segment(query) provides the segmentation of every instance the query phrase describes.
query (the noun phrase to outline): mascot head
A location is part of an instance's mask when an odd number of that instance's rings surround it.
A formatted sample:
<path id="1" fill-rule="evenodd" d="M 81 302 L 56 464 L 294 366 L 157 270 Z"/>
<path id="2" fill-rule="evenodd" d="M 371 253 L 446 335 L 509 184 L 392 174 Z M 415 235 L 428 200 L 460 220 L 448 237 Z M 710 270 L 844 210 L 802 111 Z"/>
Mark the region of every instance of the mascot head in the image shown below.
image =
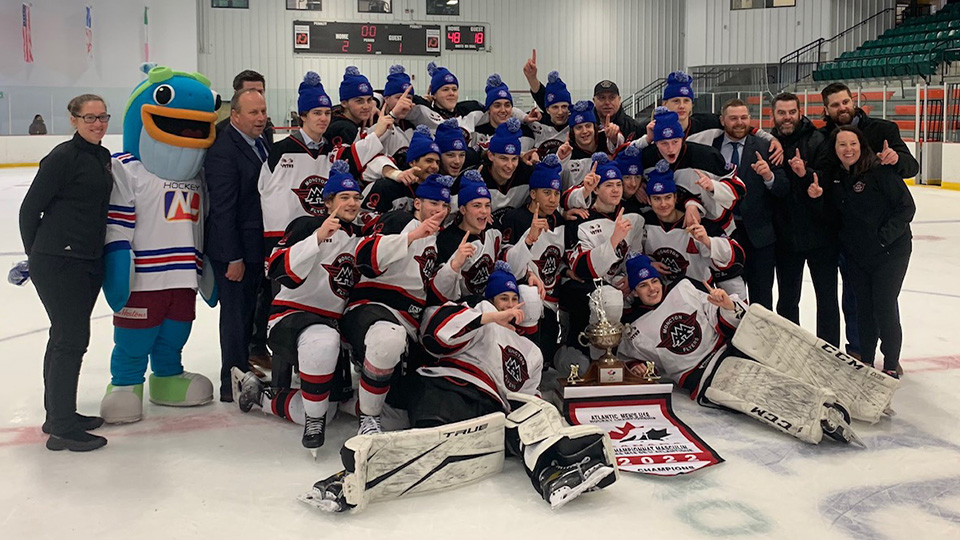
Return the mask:
<path id="1" fill-rule="evenodd" d="M 183 180 L 194 178 L 202 166 L 206 150 L 214 143 L 215 135 L 216 111 L 221 103 L 220 97 L 210 89 L 210 80 L 198 73 L 187 73 L 174 71 L 167 67 L 157 66 L 148 70 L 146 79 L 132 91 L 124 112 L 123 131 L 124 151 L 137 156 L 148 171 L 164 179 Z"/>

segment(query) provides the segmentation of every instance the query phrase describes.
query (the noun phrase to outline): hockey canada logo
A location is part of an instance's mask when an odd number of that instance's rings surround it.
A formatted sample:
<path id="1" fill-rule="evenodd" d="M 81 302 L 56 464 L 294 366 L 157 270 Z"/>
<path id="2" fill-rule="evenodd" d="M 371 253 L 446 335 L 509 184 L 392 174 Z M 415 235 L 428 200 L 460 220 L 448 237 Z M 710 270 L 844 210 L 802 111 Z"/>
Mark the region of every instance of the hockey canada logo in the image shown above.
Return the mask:
<path id="1" fill-rule="evenodd" d="M 201 210 L 201 203 L 200 194 L 195 192 L 179 190 L 166 191 L 164 195 L 164 201 L 165 219 L 169 222 L 176 222 L 187 221 L 195 223 L 199 221 Z"/>
<path id="2" fill-rule="evenodd" d="M 866 186 L 864 182 L 860 181 L 857 181 L 853 186 L 853 188 L 854 192 L 859 193 L 863 192 Z"/>
<path id="3" fill-rule="evenodd" d="M 654 251 L 650 256 L 655 260 L 666 266 L 670 273 L 665 276 L 668 282 L 675 281 L 685 276 L 689 265 L 689 261 L 675 249 L 668 247 L 663 247 Z"/>
<path id="4" fill-rule="evenodd" d="M 355 259 L 353 255 L 348 253 L 342 253 L 330 264 L 322 264 L 329 274 L 329 284 L 332 291 L 340 298 L 346 300 L 350 291 L 359 279 L 360 275 L 355 263 Z"/>
<path id="5" fill-rule="evenodd" d="M 663 129 L 663 136 L 669 139 L 673 137 L 674 133 L 673 129 L 668 127 Z"/>
<path id="6" fill-rule="evenodd" d="M 676 313 L 667 317 L 660 329 L 661 340 L 657 347 L 665 348 L 672 353 L 682 355 L 689 354 L 697 349 L 702 341 L 702 331 L 696 317 L 697 313 L 694 311 L 688 314 Z"/>
<path id="7" fill-rule="evenodd" d="M 502 359 L 503 379 L 504 383 L 508 390 L 512 392 L 516 392 L 520 391 L 524 384 L 529 378 L 528 367 L 525 359 L 521 352 L 515 348 L 509 345 L 507 346 L 500 346 Z"/>
<path id="8" fill-rule="evenodd" d="M 428 283 L 433 278 L 436 273 L 437 267 L 436 263 L 437 259 L 437 251 L 435 246 L 428 246 L 421 255 L 414 256 L 415 261 L 417 262 L 419 266 L 420 276 L 424 284 Z"/>
<path id="9" fill-rule="evenodd" d="M 323 203 L 322 192 L 326 180 L 320 176 L 312 175 L 307 177 L 303 180 L 298 188 L 293 188 L 292 191 L 298 198 L 305 212 L 313 216 L 317 216 L 326 210 Z"/>
<path id="10" fill-rule="evenodd" d="M 469 293 L 478 295 L 483 293 L 494 267 L 494 262 L 492 258 L 489 254 L 483 254 L 469 269 L 462 271 Z"/>
<path id="11" fill-rule="evenodd" d="M 546 287 L 552 287 L 555 283 L 557 279 L 557 275 L 560 265 L 562 255 L 559 248 L 554 245 L 550 245 L 544 251 L 538 260 L 534 261 L 539 271 L 539 273 Z"/>

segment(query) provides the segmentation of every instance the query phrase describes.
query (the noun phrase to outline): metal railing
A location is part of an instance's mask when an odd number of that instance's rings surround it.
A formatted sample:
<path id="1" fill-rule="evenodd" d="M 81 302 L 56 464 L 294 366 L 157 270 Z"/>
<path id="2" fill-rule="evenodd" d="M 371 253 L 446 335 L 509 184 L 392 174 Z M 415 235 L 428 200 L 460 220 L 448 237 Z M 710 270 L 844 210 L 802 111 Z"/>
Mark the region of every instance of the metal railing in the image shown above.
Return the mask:
<path id="1" fill-rule="evenodd" d="M 823 56 L 824 48 L 829 44 L 835 44 L 841 38 L 871 21 L 889 13 L 894 15 L 891 19 L 892 24 L 886 27 L 884 31 L 896 25 L 896 8 L 886 8 L 850 27 L 830 38 L 819 38 L 781 57 L 779 62 L 777 82 L 780 88 L 797 83 L 809 76 L 817 69 L 824 60 Z M 788 77 L 792 70 L 794 77 Z"/>

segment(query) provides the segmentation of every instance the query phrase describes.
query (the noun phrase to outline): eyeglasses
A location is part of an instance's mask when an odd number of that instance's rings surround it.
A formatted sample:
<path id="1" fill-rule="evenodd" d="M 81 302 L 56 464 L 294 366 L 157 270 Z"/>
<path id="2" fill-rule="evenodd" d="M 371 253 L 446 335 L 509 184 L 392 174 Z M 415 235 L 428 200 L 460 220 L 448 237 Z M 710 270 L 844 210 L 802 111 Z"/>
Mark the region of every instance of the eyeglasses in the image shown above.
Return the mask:
<path id="1" fill-rule="evenodd" d="M 92 124 L 98 120 L 102 123 L 108 123 L 112 115 L 108 114 L 104 114 L 98 115 L 89 114 L 85 115 L 72 115 L 76 118 L 80 118 L 87 124 Z"/>

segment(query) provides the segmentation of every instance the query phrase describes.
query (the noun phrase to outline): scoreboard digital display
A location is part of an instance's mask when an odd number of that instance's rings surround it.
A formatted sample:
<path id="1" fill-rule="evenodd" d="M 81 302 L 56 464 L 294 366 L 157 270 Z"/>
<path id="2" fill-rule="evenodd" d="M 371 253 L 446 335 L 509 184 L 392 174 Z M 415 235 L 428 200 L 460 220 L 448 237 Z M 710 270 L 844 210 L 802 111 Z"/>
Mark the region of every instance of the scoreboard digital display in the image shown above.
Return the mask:
<path id="1" fill-rule="evenodd" d="M 445 31 L 445 50 L 468 50 L 479 51 L 486 50 L 486 37 L 485 26 L 447 25 Z"/>
<path id="2" fill-rule="evenodd" d="M 439 25 L 360 23 L 352 23 L 317 21 L 294 21 L 294 52 L 310 54 L 333 54 L 439 56 L 441 51 L 440 47 L 441 29 Z"/>

